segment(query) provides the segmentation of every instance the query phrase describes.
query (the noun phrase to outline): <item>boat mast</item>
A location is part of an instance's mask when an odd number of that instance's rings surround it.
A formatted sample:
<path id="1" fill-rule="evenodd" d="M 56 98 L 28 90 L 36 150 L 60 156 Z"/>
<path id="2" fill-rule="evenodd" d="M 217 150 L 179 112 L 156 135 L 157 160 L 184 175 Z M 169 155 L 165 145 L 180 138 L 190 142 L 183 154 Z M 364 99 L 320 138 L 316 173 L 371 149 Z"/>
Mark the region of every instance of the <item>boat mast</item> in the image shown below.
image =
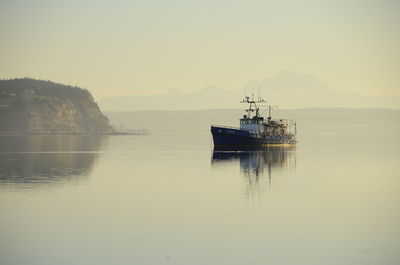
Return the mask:
<path id="1" fill-rule="evenodd" d="M 254 101 L 254 94 L 252 94 L 252 98 L 251 101 L 249 96 L 247 96 L 240 102 L 242 103 L 246 103 L 250 104 L 248 109 L 246 109 L 246 110 L 248 114 L 248 118 L 250 118 L 250 112 L 256 111 L 256 117 L 259 117 L 259 108 L 256 103 L 266 102 L 264 101 L 266 100 L 260 98 L 256 101 L 255 99 Z M 253 106 L 254 104 L 254 108 L 253 110 Z"/>
<path id="2" fill-rule="evenodd" d="M 271 119 L 271 105 L 268 106 L 269 110 L 268 119 Z"/>

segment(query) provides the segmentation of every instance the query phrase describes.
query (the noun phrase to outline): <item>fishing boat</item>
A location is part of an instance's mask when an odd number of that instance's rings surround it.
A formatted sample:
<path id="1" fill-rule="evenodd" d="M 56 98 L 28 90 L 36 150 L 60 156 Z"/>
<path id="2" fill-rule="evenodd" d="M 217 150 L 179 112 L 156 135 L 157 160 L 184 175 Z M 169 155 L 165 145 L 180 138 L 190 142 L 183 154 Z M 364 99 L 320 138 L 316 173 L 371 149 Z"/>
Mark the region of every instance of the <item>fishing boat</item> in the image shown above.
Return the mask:
<path id="1" fill-rule="evenodd" d="M 247 112 L 240 120 L 240 127 L 235 127 L 215 125 L 211 125 L 211 132 L 213 137 L 214 149 L 222 148 L 223 149 L 227 148 L 231 150 L 246 148 L 255 148 L 266 147 L 270 145 L 280 145 L 284 144 L 289 145 L 295 145 L 297 141 L 296 136 L 297 132 L 295 120 L 285 119 L 273 119 L 271 116 L 271 105 L 268 106 L 268 116 L 266 119 L 260 115 L 260 107 L 256 104 L 267 102 L 262 99 L 254 100 L 254 95 L 251 100 L 250 97 L 246 97 L 240 102 L 248 104 L 248 108 L 244 110 Z"/>

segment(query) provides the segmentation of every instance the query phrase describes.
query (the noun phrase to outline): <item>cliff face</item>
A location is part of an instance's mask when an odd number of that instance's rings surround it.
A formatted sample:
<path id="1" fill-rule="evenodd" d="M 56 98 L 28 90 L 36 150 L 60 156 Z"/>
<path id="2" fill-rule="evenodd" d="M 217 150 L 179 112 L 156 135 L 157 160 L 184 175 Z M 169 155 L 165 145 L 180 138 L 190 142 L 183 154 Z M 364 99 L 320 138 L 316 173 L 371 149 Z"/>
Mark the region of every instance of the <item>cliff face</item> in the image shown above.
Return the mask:
<path id="1" fill-rule="evenodd" d="M 93 99 L 89 91 L 80 88 L 58 84 L 49 81 L 45 81 L 30 79 L 15 79 L 11 80 L 0 80 L 0 132 L 5 133 L 49 134 L 109 134 L 115 132 L 108 123 L 108 118 L 102 114 L 99 108 Z"/>

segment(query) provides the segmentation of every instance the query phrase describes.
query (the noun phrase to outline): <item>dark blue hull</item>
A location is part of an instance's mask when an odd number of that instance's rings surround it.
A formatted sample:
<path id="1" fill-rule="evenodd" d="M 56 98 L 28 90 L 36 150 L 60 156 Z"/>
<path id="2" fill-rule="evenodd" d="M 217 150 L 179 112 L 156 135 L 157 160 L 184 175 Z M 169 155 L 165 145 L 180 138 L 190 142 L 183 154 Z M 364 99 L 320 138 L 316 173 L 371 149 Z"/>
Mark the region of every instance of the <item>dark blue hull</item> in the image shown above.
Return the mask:
<path id="1" fill-rule="evenodd" d="M 214 145 L 217 147 L 243 147 L 247 146 L 252 147 L 259 147 L 266 146 L 274 144 L 295 144 L 296 140 L 292 138 L 278 137 L 280 136 L 272 137 L 266 137 L 260 136 L 253 134 L 248 131 L 238 129 L 223 127 L 211 126 L 211 132 L 213 137 Z"/>

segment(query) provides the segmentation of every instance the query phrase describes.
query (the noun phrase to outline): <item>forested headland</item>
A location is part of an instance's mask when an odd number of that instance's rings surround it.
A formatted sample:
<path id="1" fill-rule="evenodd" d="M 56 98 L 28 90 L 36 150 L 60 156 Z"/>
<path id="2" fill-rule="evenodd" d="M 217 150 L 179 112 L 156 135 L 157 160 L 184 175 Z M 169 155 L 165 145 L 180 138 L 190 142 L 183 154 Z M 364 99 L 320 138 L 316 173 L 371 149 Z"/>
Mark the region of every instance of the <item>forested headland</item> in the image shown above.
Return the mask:
<path id="1" fill-rule="evenodd" d="M 0 80 L 0 133 L 5 134 L 111 134 L 115 132 L 109 124 L 109 120 L 100 110 L 97 104 L 88 90 L 75 86 L 64 85 L 50 81 L 38 80 L 30 78 Z"/>

